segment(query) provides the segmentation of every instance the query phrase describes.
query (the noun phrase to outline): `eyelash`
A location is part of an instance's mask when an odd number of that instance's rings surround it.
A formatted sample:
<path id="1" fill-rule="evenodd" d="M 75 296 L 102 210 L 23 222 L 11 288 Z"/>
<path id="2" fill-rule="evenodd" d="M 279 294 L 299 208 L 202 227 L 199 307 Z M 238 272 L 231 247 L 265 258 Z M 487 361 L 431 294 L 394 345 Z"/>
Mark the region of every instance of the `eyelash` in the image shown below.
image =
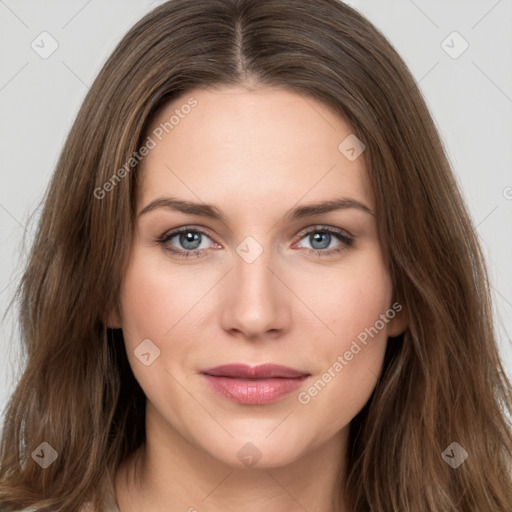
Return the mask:
<path id="1" fill-rule="evenodd" d="M 334 249 L 325 250 L 313 249 L 306 248 L 309 254 L 320 256 L 331 256 L 340 253 L 353 245 L 354 241 L 354 237 L 343 230 L 325 226 L 318 225 L 309 230 L 301 234 L 300 239 L 305 237 L 314 233 L 321 233 L 333 235 L 342 243 Z M 177 235 L 186 232 L 199 233 L 209 238 L 212 238 L 205 230 L 194 227 L 185 226 L 163 234 L 155 241 L 163 246 L 165 250 L 181 258 L 194 257 L 201 257 L 207 249 L 199 249 L 186 251 L 174 249 L 168 242 Z"/>

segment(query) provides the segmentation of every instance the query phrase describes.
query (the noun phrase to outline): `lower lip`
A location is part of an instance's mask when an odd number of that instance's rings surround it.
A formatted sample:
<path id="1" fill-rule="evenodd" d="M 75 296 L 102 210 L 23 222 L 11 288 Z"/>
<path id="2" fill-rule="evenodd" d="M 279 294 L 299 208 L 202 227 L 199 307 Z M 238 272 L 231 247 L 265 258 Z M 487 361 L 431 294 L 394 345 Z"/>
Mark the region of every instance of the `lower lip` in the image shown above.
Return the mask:
<path id="1" fill-rule="evenodd" d="M 299 388 L 307 376 L 292 378 L 244 379 L 212 376 L 203 374 L 209 384 L 215 391 L 237 403 L 248 405 L 262 405 L 271 403 Z"/>

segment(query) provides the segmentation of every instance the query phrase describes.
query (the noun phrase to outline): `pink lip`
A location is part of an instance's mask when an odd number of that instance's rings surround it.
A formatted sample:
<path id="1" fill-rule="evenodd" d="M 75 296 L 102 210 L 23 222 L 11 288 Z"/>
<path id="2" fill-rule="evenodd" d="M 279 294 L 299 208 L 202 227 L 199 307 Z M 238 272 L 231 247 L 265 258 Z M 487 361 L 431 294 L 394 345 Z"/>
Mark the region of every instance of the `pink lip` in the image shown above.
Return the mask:
<path id="1" fill-rule="evenodd" d="M 240 364 L 229 364 L 208 369 L 201 372 L 214 390 L 237 403 L 249 405 L 261 405 L 274 402 L 283 396 L 295 390 L 300 387 L 309 374 L 282 365 L 266 364 L 258 366 L 251 366 Z"/>

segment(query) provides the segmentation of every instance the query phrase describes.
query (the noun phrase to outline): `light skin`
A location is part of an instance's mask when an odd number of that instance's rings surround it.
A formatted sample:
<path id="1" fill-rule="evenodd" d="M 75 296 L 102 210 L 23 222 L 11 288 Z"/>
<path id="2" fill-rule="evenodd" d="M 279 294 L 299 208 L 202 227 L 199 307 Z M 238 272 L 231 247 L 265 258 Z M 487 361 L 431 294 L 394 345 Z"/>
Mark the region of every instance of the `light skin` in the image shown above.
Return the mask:
<path id="1" fill-rule="evenodd" d="M 115 477 L 115 492 L 120 511 L 205 511 L 280 512 L 287 510 L 334 512 L 333 498 L 344 472 L 350 422 L 368 401 L 381 370 L 388 336 L 401 334 L 408 324 L 402 309 L 306 405 L 298 400 L 298 393 L 307 391 L 350 347 L 352 342 L 391 308 L 393 291 L 378 239 L 373 191 L 367 173 L 364 152 L 352 162 L 337 147 L 353 130 L 337 113 L 313 99 L 278 88 L 240 86 L 193 90 L 165 107 L 153 121 L 148 134 L 192 97 L 198 102 L 140 163 L 137 214 L 155 199 L 172 196 L 179 200 L 212 204 L 225 215 L 224 221 L 158 206 L 138 216 L 134 243 L 120 294 L 121 315 L 111 314 L 108 325 L 122 328 L 131 367 L 147 398 L 146 424 L 147 447 L 141 454 L 141 472 L 134 482 L 126 482 L 133 467 L 126 463 Z M 213 390 L 199 372 L 203 369 L 229 363 L 285 365 L 310 374 L 299 389 L 268 405 L 238 405 Z M 285 214 L 307 204 L 347 198 L 343 209 L 292 219 Z M 193 252 L 186 238 L 175 235 L 160 244 L 157 239 L 183 226 L 204 231 L 195 245 L 203 253 L 180 258 L 166 249 Z M 147 338 L 161 351 L 149 367 L 142 364 L 133 351 Z M 249 235 L 262 247 L 262 253 L 249 264 L 236 250 Z M 262 457 L 251 467 L 236 454 L 251 442 Z M 325 232 L 325 228 L 341 231 L 343 238 Z M 342 501 L 339 510 L 349 512 Z"/>

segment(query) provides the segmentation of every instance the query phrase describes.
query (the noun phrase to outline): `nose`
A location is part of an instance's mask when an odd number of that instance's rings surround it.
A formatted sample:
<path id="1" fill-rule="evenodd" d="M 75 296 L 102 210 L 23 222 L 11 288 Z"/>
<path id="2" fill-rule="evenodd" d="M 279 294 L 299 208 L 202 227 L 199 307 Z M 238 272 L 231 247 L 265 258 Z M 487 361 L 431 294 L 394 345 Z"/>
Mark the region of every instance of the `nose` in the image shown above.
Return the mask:
<path id="1" fill-rule="evenodd" d="M 223 291 L 224 297 L 221 301 L 221 323 L 224 330 L 234 336 L 253 341 L 260 339 L 274 339 L 280 336 L 289 329 L 291 317 L 290 302 L 292 295 L 285 285 L 286 279 L 283 272 L 276 263 L 272 261 L 268 251 L 264 251 L 259 257 L 250 263 L 236 255 L 233 269 L 225 281 Z"/>

